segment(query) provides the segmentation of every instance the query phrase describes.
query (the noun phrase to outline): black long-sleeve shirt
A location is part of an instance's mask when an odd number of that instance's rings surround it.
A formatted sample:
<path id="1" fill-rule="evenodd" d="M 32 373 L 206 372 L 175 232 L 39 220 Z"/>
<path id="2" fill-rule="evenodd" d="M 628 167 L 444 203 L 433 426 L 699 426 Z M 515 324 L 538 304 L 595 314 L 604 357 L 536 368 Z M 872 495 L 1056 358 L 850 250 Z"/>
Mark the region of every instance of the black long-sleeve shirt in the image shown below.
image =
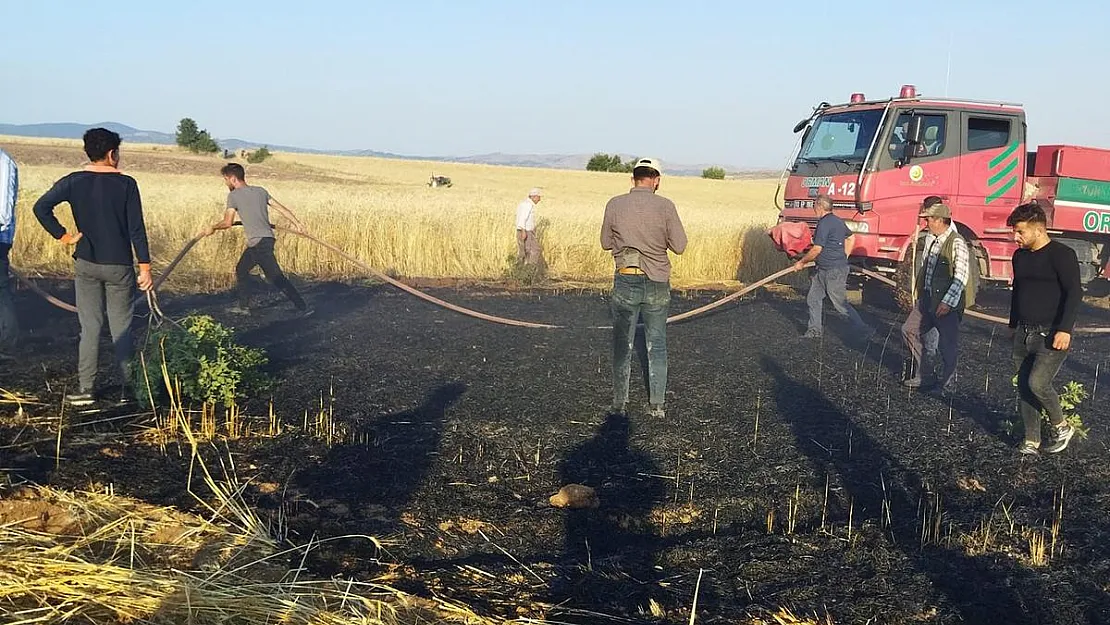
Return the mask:
<path id="1" fill-rule="evenodd" d="M 61 239 L 67 231 L 54 215 L 57 204 L 69 201 L 77 230 L 84 236 L 77 243 L 74 257 L 97 264 L 118 265 L 132 265 L 136 256 L 140 264 L 150 264 L 150 256 L 139 190 L 136 181 L 129 176 L 116 172 L 78 171 L 61 178 L 35 203 L 33 211 L 40 224 L 56 239 Z"/>
<path id="2" fill-rule="evenodd" d="M 1020 324 L 1049 326 L 1053 331 L 1071 332 L 1082 300 L 1082 289 L 1077 255 L 1073 249 L 1058 241 L 1051 241 L 1039 250 L 1018 249 L 1013 256 L 1013 284 L 1010 313 L 1010 327 L 1015 328 Z"/>

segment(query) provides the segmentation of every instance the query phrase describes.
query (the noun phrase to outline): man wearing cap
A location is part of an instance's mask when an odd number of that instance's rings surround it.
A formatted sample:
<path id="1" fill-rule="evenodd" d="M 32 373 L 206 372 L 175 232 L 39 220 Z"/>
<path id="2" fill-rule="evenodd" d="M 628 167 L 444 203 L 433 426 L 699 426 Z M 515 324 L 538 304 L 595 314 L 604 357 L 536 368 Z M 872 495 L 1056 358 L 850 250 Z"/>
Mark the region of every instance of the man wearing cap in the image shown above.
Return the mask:
<path id="1" fill-rule="evenodd" d="M 601 247 L 613 254 L 615 265 L 614 285 L 611 297 L 613 320 L 613 373 L 614 395 L 612 410 L 613 414 L 625 414 L 628 398 L 632 353 L 638 316 L 643 318 L 648 362 L 649 412 L 652 417 L 665 417 L 664 402 L 667 379 L 666 324 L 669 308 L 671 267 L 667 249 L 681 255 L 687 246 L 687 238 L 673 201 L 657 194 L 661 175 L 661 165 L 657 159 L 641 158 L 633 164 L 633 187 L 628 193 L 614 197 L 606 204 L 600 236 Z"/>
<path id="2" fill-rule="evenodd" d="M 534 215 L 536 207 L 541 200 L 541 190 L 533 187 L 529 192 L 528 197 L 518 204 L 516 212 L 517 256 L 517 262 L 530 265 L 541 265 L 542 253 L 535 229 L 535 220 Z"/>
<path id="3" fill-rule="evenodd" d="M 902 383 L 909 388 L 930 388 L 938 383 L 943 393 L 952 393 L 954 386 L 958 347 L 959 329 L 965 305 L 965 287 L 969 279 L 970 253 L 966 240 L 960 235 L 952 222 L 950 209 L 935 195 L 925 199 L 919 216 L 925 219 L 928 237 L 920 268 L 914 268 L 917 272 L 917 302 L 902 327 L 902 335 L 913 360 L 911 370 Z M 923 374 L 922 355 L 924 351 L 922 337 L 935 327 L 939 333 L 939 351 L 942 363 L 942 374 L 936 382 Z"/>

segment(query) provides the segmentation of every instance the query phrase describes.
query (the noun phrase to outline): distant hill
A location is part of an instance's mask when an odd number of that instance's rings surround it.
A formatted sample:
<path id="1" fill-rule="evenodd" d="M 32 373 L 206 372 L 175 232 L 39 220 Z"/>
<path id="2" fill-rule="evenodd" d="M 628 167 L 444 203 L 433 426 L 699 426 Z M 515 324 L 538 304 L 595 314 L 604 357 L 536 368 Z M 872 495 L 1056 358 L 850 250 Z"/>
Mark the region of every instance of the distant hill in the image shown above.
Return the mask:
<path id="1" fill-rule="evenodd" d="M 264 145 L 274 151 L 319 154 L 467 163 L 505 166 L 579 170 L 584 169 L 592 154 L 527 154 L 493 153 L 465 156 L 426 156 L 404 155 L 366 149 L 360 150 L 319 150 L 227 138 L 217 140 L 221 148 L 234 152 L 241 150 L 253 150 Z M 139 129 L 116 122 L 102 122 L 94 124 L 66 123 L 0 124 L 0 135 L 51 138 L 79 139 L 89 127 L 103 127 L 118 133 L 125 142 L 174 145 L 176 142 L 174 134 Z M 667 174 L 697 176 L 706 168 L 717 164 L 672 164 L 664 163 Z M 749 177 L 779 173 L 737 168 L 723 165 L 729 173 Z M 632 155 L 622 155 L 622 159 L 627 160 Z"/>
<path id="2" fill-rule="evenodd" d="M 140 130 L 126 125 L 114 122 L 101 122 L 93 124 L 63 123 L 46 123 L 22 125 L 0 124 L 0 135 L 53 138 L 80 139 L 86 130 L 93 127 L 102 127 L 120 134 L 123 141 L 139 143 L 175 144 L 175 135 L 153 131 Z"/>

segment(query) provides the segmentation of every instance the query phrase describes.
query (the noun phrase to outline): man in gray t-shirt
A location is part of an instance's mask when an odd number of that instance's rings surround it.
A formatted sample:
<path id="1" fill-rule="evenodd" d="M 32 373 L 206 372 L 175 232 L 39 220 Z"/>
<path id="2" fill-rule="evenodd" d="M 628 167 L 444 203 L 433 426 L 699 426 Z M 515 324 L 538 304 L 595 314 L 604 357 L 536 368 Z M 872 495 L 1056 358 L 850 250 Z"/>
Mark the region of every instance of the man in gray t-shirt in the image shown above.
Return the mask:
<path id="1" fill-rule="evenodd" d="M 277 262 L 274 253 L 275 235 L 269 219 L 269 207 L 273 208 L 292 223 L 297 231 L 304 232 L 305 228 L 293 212 L 272 197 L 265 188 L 245 184 L 245 169 L 235 162 L 222 167 L 221 172 L 229 189 L 229 193 L 224 218 L 219 222 L 201 230 L 199 236 L 209 236 L 216 231 L 230 228 L 238 217 L 243 226 L 247 245 L 236 267 L 237 286 L 239 303 L 229 311 L 238 314 L 250 314 L 250 273 L 256 265 L 261 268 L 268 282 L 282 291 L 303 315 L 310 315 L 312 311 L 283 272 Z"/>
<path id="2" fill-rule="evenodd" d="M 236 210 L 243 225 L 245 237 L 249 247 L 253 247 L 263 239 L 275 237 L 269 218 L 269 203 L 271 198 L 267 190 L 263 187 L 244 185 L 230 190 L 227 200 L 227 208 Z"/>

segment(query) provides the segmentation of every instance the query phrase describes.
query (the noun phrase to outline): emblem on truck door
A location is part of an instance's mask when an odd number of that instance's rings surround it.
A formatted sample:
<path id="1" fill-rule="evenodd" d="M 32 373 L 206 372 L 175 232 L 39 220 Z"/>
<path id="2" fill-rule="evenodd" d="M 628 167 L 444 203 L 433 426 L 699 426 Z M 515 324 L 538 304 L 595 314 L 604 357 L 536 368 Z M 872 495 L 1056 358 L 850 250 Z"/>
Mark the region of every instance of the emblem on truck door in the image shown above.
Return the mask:
<path id="1" fill-rule="evenodd" d="M 923 179 L 924 173 L 922 167 L 918 165 L 913 165 L 909 170 L 909 177 L 911 181 L 915 182 L 919 182 Z"/>

